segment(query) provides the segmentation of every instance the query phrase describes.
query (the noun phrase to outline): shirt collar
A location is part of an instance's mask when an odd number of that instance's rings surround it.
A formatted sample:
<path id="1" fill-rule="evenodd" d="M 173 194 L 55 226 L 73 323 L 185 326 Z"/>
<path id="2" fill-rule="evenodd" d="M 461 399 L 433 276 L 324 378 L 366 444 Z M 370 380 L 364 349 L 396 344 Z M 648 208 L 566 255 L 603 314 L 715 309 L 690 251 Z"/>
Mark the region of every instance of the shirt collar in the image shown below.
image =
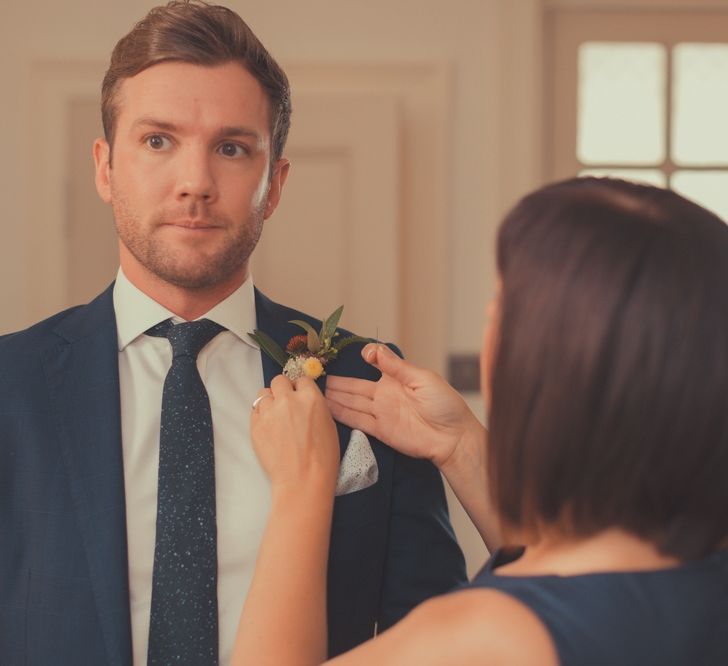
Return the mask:
<path id="1" fill-rule="evenodd" d="M 116 319 L 119 352 L 153 326 L 171 317 L 176 324 L 183 320 L 133 285 L 119 268 L 113 292 L 113 300 Z M 209 319 L 223 326 L 249 346 L 259 349 L 247 335 L 256 328 L 256 315 L 253 279 L 249 277 L 239 288 L 201 317 Z"/>

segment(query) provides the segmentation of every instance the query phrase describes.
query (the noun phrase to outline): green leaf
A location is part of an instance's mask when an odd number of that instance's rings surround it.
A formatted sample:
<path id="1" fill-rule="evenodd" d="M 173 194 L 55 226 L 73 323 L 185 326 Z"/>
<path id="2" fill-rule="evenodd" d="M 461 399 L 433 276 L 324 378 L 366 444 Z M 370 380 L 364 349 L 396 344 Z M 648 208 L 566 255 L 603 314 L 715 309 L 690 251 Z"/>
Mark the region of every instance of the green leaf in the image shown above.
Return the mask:
<path id="1" fill-rule="evenodd" d="M 337 309 L 322 323 L 321 335 L 322 339 L 332 339 L 337 327 L 343 311 L 344 306 L 342 305 Z"/>
<path id="2" fill-rule="evenodd" d="M 338 351 L 340 351 L 351 344 L 359 342 L 366 344 L 376 341 L 373 339 L 354 335 L 342 339 L 331 346 Z"/>
<path id="3" fill-rule="evenodd" d="M 268 335 L 262 331 L 256 329 L 253 333 L 248 333 L 249 337 L 259 345 L 261 349 L 282 367 L 284 367 L 288 360 L 288 356 L 278 344 Z"/>
<path id="4" fill-rule="evenodd" d="M 315 354 L 321 349 L 321 342 L 318 334 L 312 326 L 305 321 L 297 320 L 292 320 L 288 322 L 300 327 L 307 332 L 307 342 L 309 351 Z"/>

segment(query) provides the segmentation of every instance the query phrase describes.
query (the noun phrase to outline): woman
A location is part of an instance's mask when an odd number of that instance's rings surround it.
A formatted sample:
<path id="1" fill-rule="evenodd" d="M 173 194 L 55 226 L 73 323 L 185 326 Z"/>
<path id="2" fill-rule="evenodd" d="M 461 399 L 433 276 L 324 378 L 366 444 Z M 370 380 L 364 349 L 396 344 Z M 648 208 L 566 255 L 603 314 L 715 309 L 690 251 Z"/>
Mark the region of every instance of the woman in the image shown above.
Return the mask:
<path id="1" fill-rule="evenodd" d="M 491 550 L 505 543 L 468 588 L 425 603 L 390 630 L 331 663 L 347 664 L 728 664 L 728 411 L 728 228 L 716 216 L 668 191 L 611 180 L 575 179 L 543 188 L 523 199 L 501 224 L 496 248 L 501 289 L 492 306 L 483 346 L 481 373 L 490 424 L 489 437 L 458 395 L 440 377 L 402 361 L 383 346 L 365 346 L 364 357 L 383 372 L 378 383 L 330 376 L 326 394 L 332 416 L 410 455 L 429 458 L 442 470 Z M 236 655 L 239 664 L 314 664 L 325 660 L 325 581 L 327 544 L 338 458 L 334 426 L 314 383 L 277 378 L 253 419 L 253 442 L 273 485 L 273 506 L 255 577 L 242 615 Z"/>

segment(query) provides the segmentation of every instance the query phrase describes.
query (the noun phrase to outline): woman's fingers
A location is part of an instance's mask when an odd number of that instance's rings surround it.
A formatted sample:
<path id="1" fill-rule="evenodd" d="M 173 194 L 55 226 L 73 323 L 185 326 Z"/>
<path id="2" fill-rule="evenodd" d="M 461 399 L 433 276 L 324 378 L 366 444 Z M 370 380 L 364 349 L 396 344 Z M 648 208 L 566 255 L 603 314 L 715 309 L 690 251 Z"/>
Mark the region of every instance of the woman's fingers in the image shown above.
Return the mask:
<path id="1" fill-rule="evenodd" d="M 260 462 L 271 482 L 277 488 L 289 487 L 294 484 L 325 482 L 322 487 L 328 491 L 330 485 L 333 492 L 340 455 L 336 428 L 320 390 L 312 379 L 305 377 L 292 382 L 284 376 L 277 376 L 272 380 L 270 389 L 260 391 L 251 420 L 251 429 L 254 448 Z"/>
<path id="2" fill-rule="evenodd" d="M 327 381 L 326 400 L 329 409 L 334 419 L 352 428 L 360 430 L 369 434 L 376 435 L 375 430 L 377 423 L 374 413 L 374 402 L 372 398 L 357 393 L 331 388 Z M 371 382 L 363 382 L 367 384 Z"/>
<path id="3" fill-rule="evenodd" d="M 372 415 L 352 409 L 346 406 L 331 400 L 327 398 L 327 403 L 330 411 L 334 419 L 353 429 L 356 429 L 371 435 L 377 436 L 376 429 L 377 421 Z"/>
<path id="4" fill-rule="evenodd" d="M 338 392 L 356 394 L 369 398 L 373 398 L 376 390 L 377 383 L 372 381 L 356 378 L 332 375 L 328 375 L 326 383 L 326 392 L 328 396 L 329 390 L 334 390 Z"/>
<path id="5" fill-rule="evenodd" d="M 292 382 L 285 376 L 281 374 L 273 378 L 270 385 L 270 389 L 272 392 L 274 397 L 278 397 L 293 392 L 294 388 Z"/>
<path id="6" fill-rule="evenodd" d="M 361 395 L 327 388 L 326 395 L 327 401 L 335 403 L 352 410 L 369 415 L 373 415 L 374 411 L 374 403 L 372 399 Z"/>
<path id="7" fill-rule="evenodd" d="M 252 402 L 252 409 L 254 413 L 259 413 L 261 408 L 264 407 L 262 403 L 266 402 L 273 403 L 273 394 L 269 388 L 264 388 L 258 392 L 256 399 Z"/>
<path id="8" fill-rule="evenodd" d="M 380 370 L 383 374 L 391 377 L 401 384 L 406 385 L 417 380 L 422 369 L 404 360 L 384 344 L 372 343 L 365 346 L 362 350 L 362 357 L 369 363 Z"/>
<path id="9" fill-rule="evenodd" d="M 320 394 L 320 391 L 314 380 L 307 376 L 303 376 L 293 381 L 292 386 L 294 391 L 299 392 L 303 395 L 313 395 Z"/>

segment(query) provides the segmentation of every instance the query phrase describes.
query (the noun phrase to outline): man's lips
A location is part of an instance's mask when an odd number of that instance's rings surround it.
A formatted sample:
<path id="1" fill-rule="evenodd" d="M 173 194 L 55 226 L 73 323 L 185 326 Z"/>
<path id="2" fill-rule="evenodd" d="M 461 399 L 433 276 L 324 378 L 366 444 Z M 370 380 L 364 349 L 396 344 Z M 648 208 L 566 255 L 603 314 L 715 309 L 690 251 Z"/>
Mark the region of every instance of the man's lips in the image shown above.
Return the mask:
<path id="1" fill-rule="evenodd" d="M 185 231 L 208 231 L 221 228 L 221 226 L 205 220 L 181 220 L 177 221 L 164 223 L 163 226 L 168 226 Z"/>

